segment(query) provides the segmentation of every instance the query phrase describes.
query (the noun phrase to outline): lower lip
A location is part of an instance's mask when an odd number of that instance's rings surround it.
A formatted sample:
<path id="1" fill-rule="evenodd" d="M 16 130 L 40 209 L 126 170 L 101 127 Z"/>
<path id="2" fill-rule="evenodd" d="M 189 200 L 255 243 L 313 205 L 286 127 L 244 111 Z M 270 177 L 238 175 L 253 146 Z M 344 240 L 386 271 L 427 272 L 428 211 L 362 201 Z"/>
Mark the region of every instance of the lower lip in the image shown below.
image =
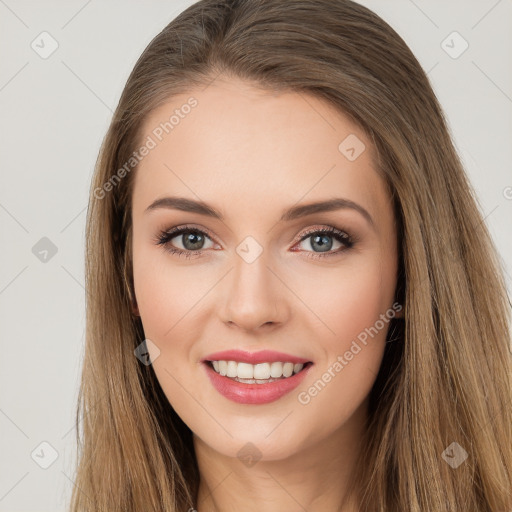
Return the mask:
<path id="1" fill-rule="evenodd" d="M 310 362 L 306 368 L 290 377 L 265 384 L 246 384 L 235 381 L 225 376 L 220 375 L 207 363 L 203 363 L 209 378 L 216 390 L 225 397 L 235 402 L 245 404 L 261 404 L 273 402 L 295 389 L 302 381 L 305 377 L 312 365 Z"/>

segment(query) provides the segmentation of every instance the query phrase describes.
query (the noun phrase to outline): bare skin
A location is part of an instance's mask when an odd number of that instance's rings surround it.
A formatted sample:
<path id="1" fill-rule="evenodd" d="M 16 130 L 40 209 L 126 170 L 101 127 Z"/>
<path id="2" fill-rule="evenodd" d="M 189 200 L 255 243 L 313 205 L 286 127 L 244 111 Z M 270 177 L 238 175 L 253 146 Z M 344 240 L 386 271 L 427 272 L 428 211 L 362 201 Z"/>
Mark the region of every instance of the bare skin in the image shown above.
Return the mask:
<path id="1" fill-rule="evenodd" d="M 231 512 L 334 511 L 353 512 L 359 509 L 348 497 L 348 480 L 359 456 L 369 394 L 381 364 L 387 327 L 381 329 L 349 360 L 343 356 L 353 347 L 353 341 L 393 306 L 397 274 L 396 228 L 391 200 L 382 177 L 376 172 L 371 142 L 355 123 L 316 97 L 291 92 L 274 94 L 234 78 L 218 77 L 209 87 L 174 97 L 150 114 L 144 126 L 145 138 L 192 95 L 199 103 L 144 157 L 137 171 L 133 194 L 133 253 L 135 296 L 146 336 L 160 352 L 152 351 L 153 368 L 170 403 L 192 431 L 201 476 L 197 512 Z M 221 395 L 211 384 L 201 359 L 215 351 L 237 349 L 253 352 L 267 348 L 305 358 L 314 363 L 299 388 L 268 404 L 238 404 Z M 290 207 L 344 197 L 367 211 L 371 221 L 356 208 L 347 207 L 280 222 L 281 214 Z M 185 225 L 204 231 L 204 244 L 190 259 L 168 252 L 169 246 L 189 253 L 182 233 L 163 244 L 156 243 L 161 232 Z M 147 209 L 156 200 L 169 196 L 175 196 L 204 201 L 223 214 L 225 220 L 165 207 Z M 325 233 L 332 246 L 326 253 L 314 241 L 315 231 L 302 241 L 306 231 L 333 227 L 351 236 L 352 247 Z M 353 162 L 337 146 L 352 133 L 367 147 Z M 235 249 L 250 235 L 263 250 L 255 260 L 248 264 Z M 244 446 L 258 459 L 254 465 L 238 455 Z M 325 384 L 317 393 L 308 391 L 320 378 Z M 346 363 L 339 372 L 332 369 L 340 355 Z M 323 377 L 330 367 L 331 378 Z"/>

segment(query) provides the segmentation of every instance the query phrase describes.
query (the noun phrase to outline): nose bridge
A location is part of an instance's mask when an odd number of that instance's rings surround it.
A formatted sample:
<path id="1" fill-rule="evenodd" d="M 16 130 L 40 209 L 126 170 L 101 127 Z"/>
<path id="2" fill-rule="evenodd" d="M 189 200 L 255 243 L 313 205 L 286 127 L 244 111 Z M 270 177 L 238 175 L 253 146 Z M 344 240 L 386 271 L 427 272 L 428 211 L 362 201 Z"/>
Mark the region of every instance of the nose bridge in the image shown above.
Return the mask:
<path id="1" fill-rule="evenodd" d="M 228 285 L 225 290 L 226 295 L 223 300 L 224 308 L 222 315 L 224 321 L 233 323 L 244 329 L 254 329 L 269 322 L 274 323 L 283 321 L 284 300 L 282 286 L 267 266 L 269 262 L 265 251 L 259 250 L 260 254 L 255 254 L 255 247 L 249 243 L 246 247 L 243 242 L 237 249 L 237 253 L 233 257 L 233 263 L 234 267 L 228 278 Z"/>

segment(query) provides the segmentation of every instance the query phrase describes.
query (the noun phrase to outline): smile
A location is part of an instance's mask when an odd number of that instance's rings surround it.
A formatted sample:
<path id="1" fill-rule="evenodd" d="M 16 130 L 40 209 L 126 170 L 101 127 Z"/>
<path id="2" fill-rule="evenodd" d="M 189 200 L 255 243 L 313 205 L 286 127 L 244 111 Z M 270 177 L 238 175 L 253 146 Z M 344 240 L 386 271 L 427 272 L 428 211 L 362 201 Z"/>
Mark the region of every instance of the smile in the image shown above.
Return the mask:
<path id="1" fill-rule="evenodd" d="M 302 358 L 272 351 L 262 351 L 253 353 L 231 350 L 209 355 L 201 361 L 209 379 L 214 387 L 221 395 L 234 402 L 244 404 L 262 404 L 276 401 L 296 388 L 306 376 L 313 363 Z"/>
<path id="2" fill-rule="evenodd" d="M 288 378 L 295 374 L 299 373 L 304 367 L 303 363 L 281 362 L 280 361 L 259 363 L 254 365 L 249 363 L 221 360 L 219 361 L 211 361 L 213 369 L 222 376 L 226 376 L 240 382 L 251 384 L 255 383 L 262 384 L 274 381 L 280 379 Z"/>

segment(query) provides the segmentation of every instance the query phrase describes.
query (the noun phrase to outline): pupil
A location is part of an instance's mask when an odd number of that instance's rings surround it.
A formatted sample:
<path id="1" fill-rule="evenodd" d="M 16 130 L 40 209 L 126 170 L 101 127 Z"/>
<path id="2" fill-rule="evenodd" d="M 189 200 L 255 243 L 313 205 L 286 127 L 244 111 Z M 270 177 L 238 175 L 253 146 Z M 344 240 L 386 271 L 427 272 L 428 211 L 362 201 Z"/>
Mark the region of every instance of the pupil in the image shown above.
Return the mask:
<path id="1" fill-rule="evenodd" d="M 202 236 L 198 233 L 191 233 L 187 235 L 183 235 L 183 244 L 186 249 L 190 250 L 199 249 L 201 248 L 201 244 L 203 241 Z"/>
<path id="2" fill-rule="evenodd" d="M 333 244 L 332 239 L 333 238 L 328 235 L 315 235 L 312 240 L 311 245 L 314 250 L 314 244 L 318 244 L 321 253 L 322 252 L 329 251 L 332 247 Z"/>

